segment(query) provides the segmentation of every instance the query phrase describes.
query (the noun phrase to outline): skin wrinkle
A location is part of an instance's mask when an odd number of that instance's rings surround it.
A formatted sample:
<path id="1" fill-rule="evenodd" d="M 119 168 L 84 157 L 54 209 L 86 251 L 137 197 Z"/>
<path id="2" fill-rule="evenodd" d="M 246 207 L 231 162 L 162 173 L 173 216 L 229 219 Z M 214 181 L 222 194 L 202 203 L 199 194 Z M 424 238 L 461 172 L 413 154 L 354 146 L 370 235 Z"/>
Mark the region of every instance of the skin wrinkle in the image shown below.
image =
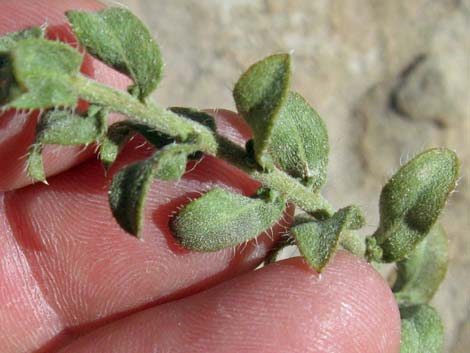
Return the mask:
<path id="1" fill-rule="evenodd" d="M 3 304 L 0 313 L 0 327 L 5 327 L 0 332 L 0 344 L 3 348 L 1 353 L 18 352 L 24 352 L 38 348 L 63 330 L 63 325 L 59 316 L 48 302 L 40 285 L 31 270 L 31 266 L 21 247 L 12 241 L 12 231 L 5 216 L 4 196 L 1 192 L 0 197 L 0 233 L 3 240 L 0 246 L 0 265 L 0 278 L 8 280 L 1 285 L 6 292 L 0 288 L 0 300 Z M 9 288 L 14 289 L 15 298 L 10 298 L 10 302 L 3 302 L 6 298 L 10 297 Z M 9 323 L 12 319 L 16 323 L 10 327 L 17 327 L 17 332 L 8 331 Z M 27 308 L 32 311 L 25 311 L 25 316 L 14 312 L 15 307 L 21 311 Z M 48 326 L 42 325 L 46 318 Z M 18 317 L 23 319 L 17 322 Z"/>
<path id="2" fill-rule="evenodd" d="M 378 277 L 369 266 L 350 267 L 353 261 L 350 254 L 342 253 L 336 257 L 331 273 L 325 270 L 323 283 L 315 296 L 310 291 L 320 285 L 303 274 L 305 266 L 298 258 L 285 261 L 245 275 L 183 300 L 168 303 L 145 312 L 137 313 L 125 321 L 117 322 L 82 339 L 82 346 L 73 345 L 61 352 L 88 353 L 104 351 L 101 342 L 112 342 L 116 353 L 125 352 L 128 345 L 127 337 L 135 337 L 136 332 L 144 331 L 134 345 L 141 353 L 160 352 L 177 345 L 177 352 L 208 353 L 220 351 L 220 347 L 224 347 L 224 353 L 239 352 L 303 352 L 328 353 L 340 352 L 383 353 L 374 339 L 366 338 L 370 331 L 376 331 L 377 327 L 393 327 L 393 322 L 399 321 L 397 309 L 392 315 L 384 310 L 390 303 L 383 304 L 378 293 L 385 292 L 389 298 L 393 296 L 384 282 L 378 289 L 368 281 L 360 281 L 368 275 Z M 340 284 L 335 290 L 349 293 L 346 297 L 339 296 L 333 297 L 324 289 L 330 286 L 331 276 L 337 276 Z M 343 317 L 344 302 L 351 300 L 348 309 L 357 319 L 343 326 L 338 323 Z M 315 315 L 311 315 L 301 304 L 305 299 L 320 303 Z M 326 331 L 320 329 L 326 314 L 336 317 L 337 323 Z M 370 321 L 370 313 L 360 311 L 365 304 L 370 302 L 381 322 Z M 351 288 L 352 281 L 366 288 L 355 296 Z M 399 346 L 389 346 L 387 352 L 398 352 Z M 397 331 L 386 329 L 387 335 L 397 337 Z M 293 282 L 296 287 L 295 293 L 285 284 Z M 356 320 L 360 317 L 367 323 L 366 327 Z M 360 272 L 356 278 L 349 276 L 353 272 Z M 354 339 L 354 335 L 360 336 L 362 340 Z M 286 303 L 291 307 L 286 311 Z M 254 306 L 256 310 L 246 310 Z M 279 299 L 272 301 L 271 296 Z M 340 269 L 337 274 L 333 269 Z M 335 278 L 335 287 L 338 282 Z"/>

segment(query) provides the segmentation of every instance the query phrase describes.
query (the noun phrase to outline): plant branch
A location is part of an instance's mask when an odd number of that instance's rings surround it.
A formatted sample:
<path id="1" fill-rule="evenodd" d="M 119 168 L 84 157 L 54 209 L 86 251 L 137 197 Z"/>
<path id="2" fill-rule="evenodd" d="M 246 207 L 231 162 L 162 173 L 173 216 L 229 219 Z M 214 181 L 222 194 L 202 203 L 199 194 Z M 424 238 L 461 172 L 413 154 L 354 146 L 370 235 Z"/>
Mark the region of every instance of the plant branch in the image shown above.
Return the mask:
<path id="1" fill-rule="evenodd" d="M 79 96 L 90 103 L 96 104 L 108 107 L 111 111 L 121 113 L 125 115 L 142 121 L 151 124 L 156 129 L 161 132 L 183 142 L 191 138 L 195 138 L 196 142 L 199 146 L 200 150 L 209 154 L 214 155 L 217 149 L 217 145 L 214 135 L 207 127 L 188 119 L 182 117 L 166 109 L 157 106 L 148 100 L 144 105 L 140 100 L 125 92 L 99 83 L 79 74 L 74 81 Z"/>
<path id="2" fill-rule="evenodd" d="M 91 103 L 107 106 L 111 111 L 121 113 L 127 116 L 149 123 L 159 131 L 182 141 L 186 141 L 190 138 L 194 139 L 196 144 L 201 151 L 215 156 L 226 161 L 245 172 L 251 177 L 268 187 L 280 193 L 297 206 L 307 212 L 321 218 L 330 218 L 335 212 L 333 206 L 318 192 L 314 193 L 292 177 L 275 167 L 269 171 L 263 171 L 253 158 L 240 146 L 222 136 L 215 134 L 206 127 L 194 121 L 187 119 L 168 110 L 157 106 L 149 101 L 144 103 L 127 93 L 99 83 L 84 76 L 79 75 L 75 82 L 80 97 Z M 349 231 L 341 237 L 341 246 L 358 256 L 363 257 L 365 252 L 365 242 L 355 232 Z"/>
<path id="3" fill-rule="evenodd" d="M 286 174 L 275 167 L 270 172 L 262 171 L 256 163 L 246 152 L 243 148 L 222 136 L 217 136 L 218 148 L 217 157 L 226 161 L 244 171 L 254 179 L 261 182 L 266 186 L 279 192 L 285 196 L 290 201 L 308 213 L 320 213 L 329 217 L 334 213 L 334 209 L 328 201 L 324 199 L 320 193 L 314 193 L 306 187 L 301 184 L 294 178 Z"/>
<path id="4" fill-rule="evenodd" d="M 248 155 L 242 147 L 219 135 L 215 135 L 206 127 L 198 123 L 180 116 L 166 109 L 157 106 L 149 101 L 143 103 L 136 98 L 127 93 L 99 83 L 84 76 L 79 75 L 74 82 L 80 97 L 91 103 L 105 106 L 112 111 L 149 123 L 161 132 L 183 141 L 194 138 L 201 151 L 215 156 L 226 161 L 247 173 L 251 177 L 283 195 L 290 201 L 307 212 L 321 214 L 327 218 L 334 213 L 334 209 L 321 194 L 312 192 L 293 178 L 276 168 L 268 172 L 261 170 L 257 163 Z"/>

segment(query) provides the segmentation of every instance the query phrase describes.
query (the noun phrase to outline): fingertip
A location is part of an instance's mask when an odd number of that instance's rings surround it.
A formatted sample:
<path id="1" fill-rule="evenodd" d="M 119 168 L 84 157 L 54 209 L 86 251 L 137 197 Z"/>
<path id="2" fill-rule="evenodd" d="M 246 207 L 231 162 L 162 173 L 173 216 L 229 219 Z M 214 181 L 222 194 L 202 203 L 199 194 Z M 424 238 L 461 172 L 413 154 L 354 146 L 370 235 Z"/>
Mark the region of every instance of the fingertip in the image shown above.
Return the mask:
<path id="1" fill-rule="evenodd" d="M 141 312 L 80 339 L 68 348 L 65 352 L 99 352 L 103 351 L 126 352 L 131 346 L 143 353 L 152 352 L 158 349 L 163 351 L 175 349 L 182 352 L 205 353 L 217 352 L 232 353 L 238 352 L 303 353 L 399 353 L 400 325 L 398 311 L 391 292 L 384 280 L 365 262 L 341 251 L 320 276 L 314 272 L 299 258 L 285 260 L 231 280 L 199 294 Z"/>
<path id="2" fill-rule="evenodd" d="M 278 265 L 283 268 L 280 277 L 295 278 L 295 285 L 303 289 L 298 293 L 303 295 L 310 305 L 304 307 L 304 313 L 299 313 L 316 333 L 303 336 L 303 343 L 305 347 L 314 346 L 319 348 L 313 352 L 335 352 L 348 353 L 352 352 L 371 353 L 398 353 L 400 342 L 400 317 L 396 302 L 389 286 L 383 278 L 366 262 L 345 251 L 339 251 L 321 274 L 314 272 L 303 259 L 299 258 L 290 259 Z M 288 306 L 293 309 L 296 305 L 295 301 L 291 300 Z"/>

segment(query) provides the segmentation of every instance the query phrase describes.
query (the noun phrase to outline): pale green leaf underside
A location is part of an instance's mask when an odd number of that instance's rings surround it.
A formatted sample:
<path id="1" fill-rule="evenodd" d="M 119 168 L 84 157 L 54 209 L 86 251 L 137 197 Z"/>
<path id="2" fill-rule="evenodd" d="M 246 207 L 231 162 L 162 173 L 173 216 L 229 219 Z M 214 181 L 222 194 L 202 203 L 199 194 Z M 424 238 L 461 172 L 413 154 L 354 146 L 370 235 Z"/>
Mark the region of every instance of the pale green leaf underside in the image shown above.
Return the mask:
<path id="1" fill-rule="evenodd" d="M 163 65 L 160 51 L 149 31 L 141 21 L 129 11 L 121 8 L 109 8 L 98 12 L 68 11 L 66 15 L 71 23 L 73 31 L 80 43 L 87 51 L 115 69 L 128 75 L 133 79 L 136 85 L 129 90 L 134 93 L 142 100 L 150 94 L 157 86 L 162 76 Z"/>
<path id="2" fill-rule="evenodd" d="M 109 168 L 116 159 L 118 154 L 131 136 L 137 133 L 141 135 L 152 145 L 157 148 L 161 148 L 175 141 L 175 140 L 160 132 L 154 127 L 147 123 L 136 120 L 127 120 L 115 123 L 109 127 L 106 136 L 102 139 L 100 147 L 100 158 L 105 168 Z"/>
<path id="3" fill-rule="evenodd" d="M 256 237 L 279 220 L 284 210 L 285 202 L 281 197 L 275 197 L 272 201 L 256 198 L 251 198 L 217 187 L 185 206 L 173 220 L 171 224 L 174 235 L 179 242 L 186 248 L 197 251 L 216 251 L 243 243 Z"/>
<path id="4" fill-rule="evenodd" d="M 286 54 L 278 54 L 266 58 L 252 65 L 240 78 L 236 84 L 233 93 L 234 98 L 238 111 L 249 124 L 253 133 L 255 157 L 260 165 L 266 168 L 271 166 L 272 162 L 267 153 L 268 146 L 275 123 L 278 118 L 280 110 L 287 98 L 289 90 L 290 74 L 290 56 Z"/>
<path id="5" fill-rule="evenodd" d="M 136 120 L 128 120 L 118 122 L 110 126 L 106 135 L 102 140 L 100 146 L 100 158 L 105 168 L 109 168 L 115 160 L 119 152 L 133 134 L 137 133 L 141 135 L 151 144 L 157 148 L 161 148 L 165 146 L 176 142 L 175 139 L 160 132 L 153 126 L 148 123 Z M 214 119 L 206 113 L 195 109 L 175 107 L 169 109 L 182 117 L 201 123 L 214 131 L 216 128 Z"/>
<path id="6" fill-rule="evenodd" d="M 207 113 L 193 108 L 183 107 L 172 107 L 168 109 L 183 117 L 199 123 L 207 127 L 215 132 L 216 130 L 216 125 L 215 121 L 213 117 Z"/>
<path id="7" fill-rule="evenodd" d="M 146 197 L 154 178 L 165 180 L 177 180 L 184 174 L 187 161 L 187 155 L 193 152 L 192 146 L 178 145 L 172 145 L 164 148 L 156 152 L 151 158 L 128 165 L 121 169 L 113 178 L 109 191 L 109 201 L 113 215 L 122 228 L 129 233 L 140 238 L 143 224 L 143 214 Z"/>
<path id="8" fill-rule="evenodd" d="M 19 85 L 14 76 L 13 69 L 12 58 L 9 52 L 0 52 L 0 107 L 14 100 L 24 92 L 24 88 Z"/>
<path id="9" fill-rule="evenodd" d="M 350 229 L 357 229 L 363 226 L 364 220 L 362 213 L 356 206 L 350 206 L 340 210 L 327 220 L 321 221 L 313 221 L 309 222 L 304 219 L 297 225 L 291 228 L 291 232 L 294 237 L 300 251 L 308 263 L 316 270 L 320 272 L 326 265 L 338 248 L 341 233 Z"/>
<path id="10" fill-rule="evenodd" d="M 21 31 L 13 32 L 8 33 L 0 37 L 0 52 L 11 51 L 17 43 L 23 40 L 34 38 L 42 38 L 44 35 L 44 29 L 40 27 L 33 27 Z"/>
<path id="11" fill-rule="evenodd" d="M 14 77 L 17 83 L 25 92 L 9 103 L 8 107 L 23 109 L 33 109 L 48 108 L 60 106 L 69 107 L 73 107 L 77 104 L 78 94 L 74 88 L 73 80 L 79 72 L 82 61 L 82 57 L 80 53 L 68 45 L 63 43 L 36 38 L 20 41 L 13 49 L 10 54 Z"/>
<path id="12" fill-rule="evenodd" d="M 440 224 L 436 224 L 422 242 L 416 247 L 414 251 L 403 260 L 397 263 L 397 280 L 393 288 L 397 301 L 406 305 L 427 303 L 431 300 L 445 276 L 447 270 L 448 260 L 448 244 L 447 237 L 444 230 Z"/>
<path id="13" fill-rule="evenodd" d="M 324 122 L 313 108 L 298 93 L 290 92 L 287 100 L 279 112 L 279 116 L 274 125 L 269 145 L 269 152 L 275 164 L 277 165 L 288 174 L 301 180 L 305 184 L 312 186 L 313 191 L 317 190 L 323 185 L 326 180 L 329 148 L 327 131 Z"/>
<path id="14" fill-rule="evenodd" d="M 437 219 L 450 193 L 455 187 L 458 176 L 459 163 L 455 153 L 447 149 L 431 149 L 419 155 L 402 167 L 389 181 L 382 190 L 380 198 L 380 225 L 374 236 L 377 240 L 378 245 L 383 249 L 383 261 L 390 262 L 400 260 L 413 250 L 416 245 L 427 235 Z"/>
<path id="15" fill-rule="evenodd" d="M 35 141 L 28 154 L 27 170 L 28 174 L 35 180 L 44 181 L 45 177 L 41 154 L 43 145 L 49 144 L 64 145 L 87 145 L 97 141 L 105 132 L 106 125 L 98 111 L 91 115 L 78 115 L 65 110 L 52 110 L 43 114 L 40 119 L 36 128 L 36 134 Z"/>
<path id="16" fill-rule="evenodd" d="M 426 304 L 422 304 L 406 307 L 400 307 L 401 323 L 401 344 L 400 353 L 442 353 L 443 345 L 443 335 L 444 335 L 442 322 L 437 312 L 433 308 Z"/>

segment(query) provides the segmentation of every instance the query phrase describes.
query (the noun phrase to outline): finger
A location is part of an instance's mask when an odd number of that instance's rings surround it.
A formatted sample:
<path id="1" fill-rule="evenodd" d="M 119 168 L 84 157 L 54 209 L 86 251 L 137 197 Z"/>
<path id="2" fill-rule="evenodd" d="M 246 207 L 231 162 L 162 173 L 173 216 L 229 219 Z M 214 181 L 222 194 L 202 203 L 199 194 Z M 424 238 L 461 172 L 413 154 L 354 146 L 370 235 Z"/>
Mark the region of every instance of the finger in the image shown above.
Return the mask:
<path id="1" fill-rule="evenodd" d="M 285 227 L 289 218 L 257 240 L 234 249 L 229 249 L 215 253 L 198 253 L 186 251 L 176 244 L 170 232 L 168 224 L 171 215 L 184 203 L 217 185 L 248 195 L 253 194 L 259 185 L 238 170 L 215 158 L 205 157 L 202 161 L 190 167 L 184 177 L 178 183 L 155 181 L 146 203 L 144 220 L 143 241 L 139 241 L 122 231 L 113 218 L 109 209 L 107 190 L 111 176 L 106 177 L 98 161 L 91 160 L 48 180 L 50 185 L 34 185 L 5 194 L 3 212 L 12 231 L 8 232 L 25 258 L 37 282 L 45 301 L 59 318 L 62 327 L 72 327 L 74 332 L 80 332 L 125 314 L 131 311 L 194 293 L 257 266 L 271 246 L 272 242 Z M 125 150 L 118 164 L 128 163 L 133 159 L 150 155 L 148 148 L 142 147 L 135 150 L 135 144 Z M 241 139 L 245 134 L 242 129 L 233 128 Z M 221 126 L 228 123 L 220 116 Z M 229 120 L 236 116 L 226 114 Z"/>
<path id="2" fill-rule="evenodd" d="M 400 325 L 399 314 L 392 294 L 386 283 L 369 265 L 347 253 L 338 253 L 336 257 L 320 276 L 314 273 L 299 258 L 286 260 L 237 278 L 194 296 L 147 310 L 107 326 L 76 341 L 61 352 L 65 353 L 122 352 L 190 352 L 195 353 L 230 352 L 303 353 L 309 352 L 322 353 L 399 353 Z"/>
<path id="3" fill-rule="evenodd" d="M 0 2 L 0 36 L 6 33 L 23 29 L 29 27 L 47 24 L 47 34 L 49 38 L 70 42 L 76 42 L 67 23 L 64 12 L 71 9 L 96 10 L 104 6 L 96 1 L 86 0 L 51 0 L 47 1 L 39 0 L 7 0 Z M 19 113 L 11 110 L 0 116 L 0 168 L 1 172 L 0 185 L 0 191 L 15 189 L 31 183 L 33 181 L 25 174 L 25 167 L 27 150 L 34 140 L 35 128 L 38 117 L 37 111 L 30 114 Z M 69 168 L 88 158 L 92 155 L 93 148 L 85 150 L 81 146 L 61 147 L 47 146 L 44 151 L 44 163 L 46 175 L 53 175 Z M 99 62 L 86 55 L 81 69 L 83 73 L 96 79 L 118 88 L 124 88 L 130 84 L 130 80 Z M 116 115 L 110 119 L 116 119 Z"/>

